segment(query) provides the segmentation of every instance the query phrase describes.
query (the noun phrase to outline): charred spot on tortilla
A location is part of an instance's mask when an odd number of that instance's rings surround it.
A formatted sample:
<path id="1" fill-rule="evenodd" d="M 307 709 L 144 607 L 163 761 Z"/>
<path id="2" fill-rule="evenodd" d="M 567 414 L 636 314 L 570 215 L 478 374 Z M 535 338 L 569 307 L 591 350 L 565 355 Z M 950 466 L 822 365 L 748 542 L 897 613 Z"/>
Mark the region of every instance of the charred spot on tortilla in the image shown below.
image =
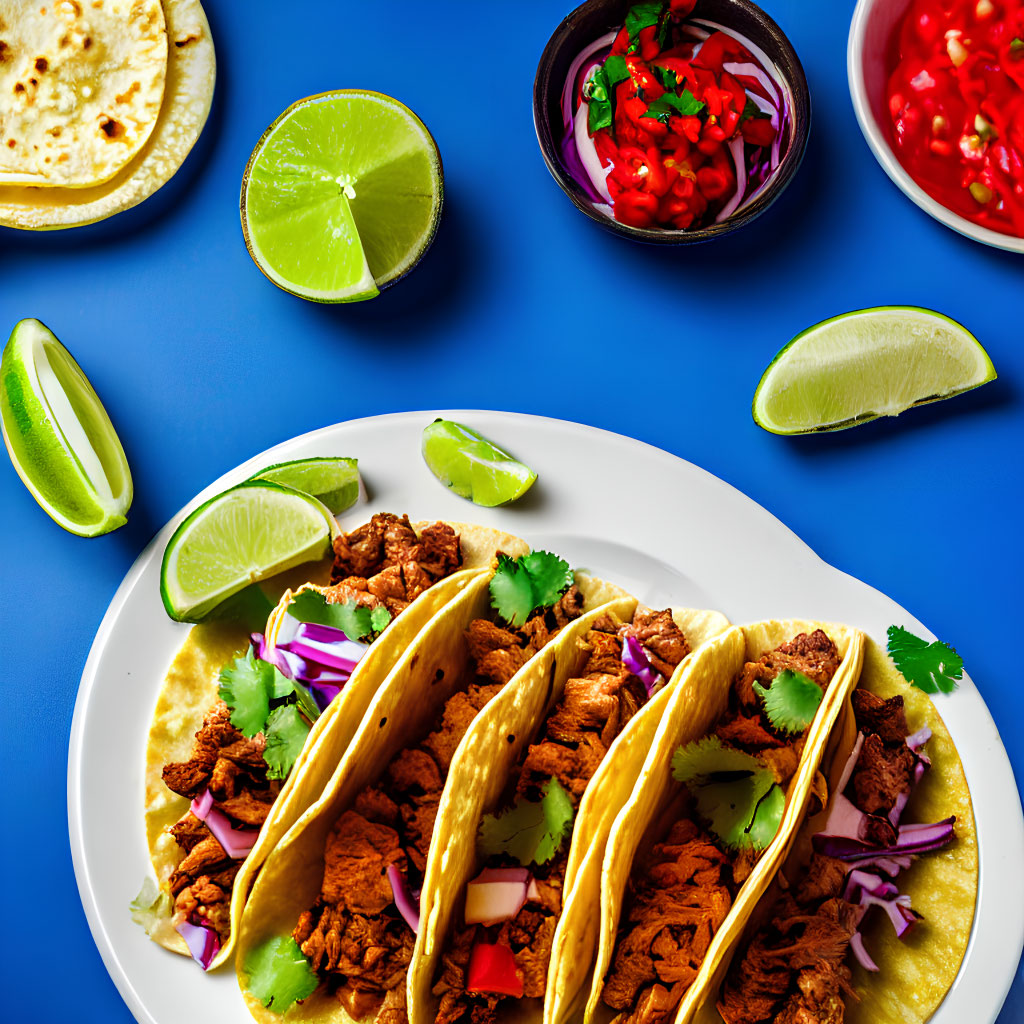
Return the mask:
<path id="1" fill-rule="evenodd" d="M 44 57 L 37 57 L 34 62 L 35 69 L 41 73 L 48 71 L 48 60 Z M 0 49 L 0 55 L 2 55 L 2 49 Z M 0 47 L 2 47 L 3 43 L 0 43 Z"/>
<path id="2" fill-rule="evenodd" d="M 507 737 L 507 742 L 512 745 L 515 741 L 515 736 L 513 733 L 509 733 Z"/>
<path id="3" fill-rule="evenodd" d="M 440 682 L 444 679 L 445 675 L 444 670 L 439 668 L 436 672 L 434 678 L 433 683 L 436 684 Z"/>
<path id="4" fill-rule="evenodd" d="M 125 128 L 123 124 L 112 118 L 108 118 L 100 124 L 100 130 L 110 139 L 117 139 L 123 137 L 125 133 Z"/>
<path id="5" fill-rule="evenodd" d="M 378 727 L 382 729 L 386 725 L 387 721 L 387 716 L 385 716 L 380 719 Z"/>

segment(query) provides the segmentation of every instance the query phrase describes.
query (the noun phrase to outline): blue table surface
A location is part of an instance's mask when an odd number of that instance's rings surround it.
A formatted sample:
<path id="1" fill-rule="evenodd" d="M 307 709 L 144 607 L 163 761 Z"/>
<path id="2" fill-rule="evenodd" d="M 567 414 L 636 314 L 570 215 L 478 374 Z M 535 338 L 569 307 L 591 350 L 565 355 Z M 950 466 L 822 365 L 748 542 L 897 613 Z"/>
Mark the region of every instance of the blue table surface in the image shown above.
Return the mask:
<path id="1" fill-rule="evenodd" d="M 0 850 L 8 935 L 2 1015 L 16 1021 L 131 1021 L 95 949 L 79 902 L 67 838 L 65 791 L 67 747 L 76 689 L 94 633 L 122 577 L 159 526 L 214 478 L 276 442 L 339 420 L 411 409 L 488 407 L 567 418 L 630 435 L 692 460 L 770 509 L 829 562 L 886 592 L 957 647 L 993 714 L 1021 783 L 1024 753 L 1008 638 L 1019 636 L 1024 362 L 1020 317 L 1024 258 L 967 241 L 925 216 L 890 183 L 862 140 L 848 94 L 844 53 L 853 1 L 765 0 L 802 57 L 813 97 L 814 122 L 804 166 L 784 197 L 752 227 L 711 245 L 673 250 L 639 247 L 600 230 L 567 202 L 543 165 L 532 126 L 531 91 L 538 54 L 570 4 L 565 0 L 518 4 L 281 2 L 206 0 L 219 58 L 216 96 L 204 134 L 176 178 L 143 205 L 94 227 L 42 235 L 0 229 L 0 326 L 39 316 L 68 345 L 100 393 L 127 449 L 137 494 L 129 524 L 92 542 L 64 533 L 39 510 L 5 458 L 0 466 L 0 629 L 6 697 L 1 714 L 8 807 Z M 336 87 L 364 87 L 400 97 L 429 125 L 444 158 L 446 195 L 443 221 L 433 248 L 412 276 L 370 303 L 339 308 L 305 303 L 273 287 L 253 266 L 242 241 L 237 208 L 239 182 L 249 153 L 265 127 L 293 100 Z M 753 387 L 776 349 L 805 326 L 843 311 L 886 303 L 935 307 L 968 326 L 988 348 L 1000 379 L 968 395 L 836 435 L 785 439 L 762 432 L 749 416 Z M 1019 972 L 999 1022 L 1024 1020 L 1024 981 Z"/>

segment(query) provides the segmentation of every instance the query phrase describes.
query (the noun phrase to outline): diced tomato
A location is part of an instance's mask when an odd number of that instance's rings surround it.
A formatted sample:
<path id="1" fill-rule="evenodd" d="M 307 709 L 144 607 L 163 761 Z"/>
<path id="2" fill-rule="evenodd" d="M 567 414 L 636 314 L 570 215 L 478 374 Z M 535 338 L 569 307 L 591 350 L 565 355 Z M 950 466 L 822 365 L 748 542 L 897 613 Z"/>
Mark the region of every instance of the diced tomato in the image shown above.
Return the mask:
<path id="1" fill-rule="evenodd" d="M 477 942 L 472 946 L 467 976 L 466 991 L 472 993 L 490 993 L 511 996 L 519 998 L 523 997 L 523 977 L 516 964 L 512 951 L 506 945 Z"/>

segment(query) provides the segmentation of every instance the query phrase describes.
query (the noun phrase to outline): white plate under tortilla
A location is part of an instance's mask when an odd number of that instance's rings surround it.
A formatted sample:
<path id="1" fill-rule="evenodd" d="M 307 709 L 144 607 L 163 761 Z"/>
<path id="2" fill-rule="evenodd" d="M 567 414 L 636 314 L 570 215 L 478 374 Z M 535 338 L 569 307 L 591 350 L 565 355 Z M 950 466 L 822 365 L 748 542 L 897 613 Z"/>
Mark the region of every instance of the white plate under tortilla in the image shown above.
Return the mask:
<path id="1" fill-rule="evenodd" d="M 693 465 L 635 440 L 570 422 L 499 412 L 453 411 L 382 416 L 335 425 L 280 444 L 217 480 L 168 523 L 130 569 L 102 621 L 85 667 L 74 713 L 69 752 L 68 813 L 75 872 L 85 912 L 106 967 L 133 1014 L 143 1024 L 230 1024 L 249 1020 L 231 967 L 206 977 L 192 961 L 156 947 L 129 918 L 128 908 L 149 868 L 142 822 L 144 743 L 161 676 L 189 628 L 168 620 L 159 597 L 160 562 L 165 543 L 184 516 L 208 498 L 269 464 L 313 456 L 358 456 L 370 501 L 349 511 L 341 525 L 350 529 L 376 511 L 408 512 L 414 519 L 472 520 L 507 530 L 628 588 L 651 606 L 677 604 L 720 609 L 736 623 L 785 616 L 852 623 L 881 641 L 892 622 L 931 638 L 925 627 L 885 595 L 824 563 L 790 530 L 745 495 Z M 961 755 L 974 802 L 979 837 L 980 887 L 974 928 L 962 971 L 931 1024 L 994 1023 L 1012 981 L 1024 941 L 1024 818 L 1009 761 L 988 711 L 973 682 L 965 676 L 957 692 L 941 699 L 941 711 Z M 440 487 L 419 457 L 420 431 L 437 414 L 467 423 L 524 460 L 540 473 L 537 485 L 514 506 L 490 510 L 477 508 Z M 614 487 L 594 487 L 613 468 Z"/>

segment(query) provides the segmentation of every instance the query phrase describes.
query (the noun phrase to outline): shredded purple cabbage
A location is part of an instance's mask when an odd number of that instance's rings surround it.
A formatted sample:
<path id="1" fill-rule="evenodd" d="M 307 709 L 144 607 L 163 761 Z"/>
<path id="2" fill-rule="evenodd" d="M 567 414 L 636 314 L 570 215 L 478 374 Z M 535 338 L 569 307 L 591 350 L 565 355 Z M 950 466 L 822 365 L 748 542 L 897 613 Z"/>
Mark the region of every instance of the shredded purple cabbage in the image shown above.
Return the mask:
<path id="1" fill-rule="evenodd" d="M 215 930 L 205 926 L 183 921 L 175 925 L 175 928 L 185 941 L 192 957 L 204 970 L 208 970 L 220 947 L 219 937 Z"/>
<path id="2" fill-rule="evenodd" d="M 623 665 L 644 684 L 649 698 L 656 687 L 664 681 L 663 676 L 653 668 L 643 647 L 635 637 L 627 636 L 624 642 L 621 658 Z"/>

